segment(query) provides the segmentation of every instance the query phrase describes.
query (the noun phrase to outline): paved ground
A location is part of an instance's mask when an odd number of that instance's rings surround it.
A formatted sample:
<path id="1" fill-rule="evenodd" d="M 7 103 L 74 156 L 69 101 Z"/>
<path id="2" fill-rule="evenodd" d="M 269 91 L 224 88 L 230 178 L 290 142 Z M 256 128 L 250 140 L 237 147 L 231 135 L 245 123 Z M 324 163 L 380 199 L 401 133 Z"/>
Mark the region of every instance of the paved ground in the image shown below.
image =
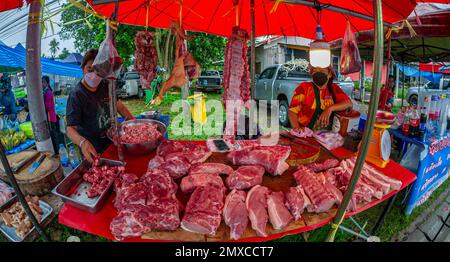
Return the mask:
<path id="1" fill-rule="evenodd" d="M 399 234 L 399 236 L 395 240 L 405 242 L 450 242 L 450 189 L 447 189 L 435 203 L 421 216 L 417 218 L 415 222 L 411 224 L 410 228 Z"/>

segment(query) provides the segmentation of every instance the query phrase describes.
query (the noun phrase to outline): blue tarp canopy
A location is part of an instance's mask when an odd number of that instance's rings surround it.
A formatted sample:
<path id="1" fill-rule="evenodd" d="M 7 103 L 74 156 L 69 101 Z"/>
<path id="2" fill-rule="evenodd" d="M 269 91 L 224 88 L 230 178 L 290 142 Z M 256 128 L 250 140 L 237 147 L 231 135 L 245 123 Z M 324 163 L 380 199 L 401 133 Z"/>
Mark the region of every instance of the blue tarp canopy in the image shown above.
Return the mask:
<path id="1" fill-rule="evenodd" d="M 68 56 L 68 57 L 63 60 L 62 61 L 62 62 L 77 65 L 81 65 L 83 58 L 83 56 L 81 54 L 77 53 L 73 53 Z"/>
<path id="2" fill-rule="evenodd" d="M 80 67 L 75 65 L 60 62 L 45 58 L 41 58 L 42 74 L 49 74 L 72 77 L 82 78 L 82 71 Z M 0 65 L 3 66 L 17 68 L 26 68 L 26 59 L 25 50 L 22 45 L 21 48 L 11 48 L 5 45 L 0 44 Z"/>
<path id="3" fill-rule="evenodd" d="M 400 71 L 402 71 L 406 76 L 413 77 L 423 77 L 430 81 L 434 83 L 439 83 L 440 79 L 441 79 L 442 75 L 441 73 L 436 73 L 419 71 L 419 69 L 417 68 L 406 66 L 399 64 L 395 65 L 398 67 Z"/>

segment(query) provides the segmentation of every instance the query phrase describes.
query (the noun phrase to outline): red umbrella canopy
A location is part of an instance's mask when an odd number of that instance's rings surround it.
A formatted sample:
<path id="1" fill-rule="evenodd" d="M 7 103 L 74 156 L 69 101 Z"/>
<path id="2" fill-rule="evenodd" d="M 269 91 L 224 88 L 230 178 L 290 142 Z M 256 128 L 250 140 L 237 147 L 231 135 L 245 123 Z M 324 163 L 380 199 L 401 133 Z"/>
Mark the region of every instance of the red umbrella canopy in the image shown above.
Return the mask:
<path id="1" fill-rule="evenodd" d="M 224 36 L 230 36 L 232 27 L 236 24 L 250 32 L 251 24 L 250 1 L 246 0 L 128 0 L 119 3 L 118 18 L 119 23 L 145 26 L 148 20 L 148 27 L 170 28 L 170 20 L 179 20 L 180 5 L 184 30 L 197 31 Z M 315 38 L 316 25 L 319 19 L 327 40 L 330 41 L 343 36 L 348 19 L 356 32 L 373 28 L 373 22 L 359 18 L 327 10 L 326 5 L 330 5 L 373 17 L 373 0 L 325 0 L 315 1 L 326 6 L 319 16 L 314 8 L 302 5 L 280 2 L 276 10 L 272 9 L 277 1 L 271 0 L 255 0 L 255 36 L 275 35 L 286 36 L 300 36 L 308 38 Z M 383 18 L 385 22 L 393 23 L 407 18 L 416 5 L 415 0 L 383 0 Z M 88 0 L 95 11 L 109 18 L 114 10 L 114 3 L 92 6 L 92 0 Z M 312 4 L 313 0 L 306 0 Z M 284 0 L 293 2 L 297 0 Z"/>
<path id="2" fill-rule="evenodd" d="M 23 6 L 23 0 L 4 0 L 0 1 L 0 12 L 1 12 L 13 9 L 18 8 Z"/>

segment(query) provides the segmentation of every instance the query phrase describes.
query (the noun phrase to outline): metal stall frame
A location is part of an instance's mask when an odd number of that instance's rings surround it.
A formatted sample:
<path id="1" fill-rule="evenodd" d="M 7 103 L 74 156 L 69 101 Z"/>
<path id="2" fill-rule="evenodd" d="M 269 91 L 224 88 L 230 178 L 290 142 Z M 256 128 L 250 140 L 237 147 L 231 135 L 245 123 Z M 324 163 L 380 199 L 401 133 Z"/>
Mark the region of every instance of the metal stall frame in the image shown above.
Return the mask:
<path id="1" fill-rule="evenodd" d="M 327 242 L 333 242 L 337 231 L 344 218 L 347 208 L 360 176 L 361 172 L 367 153 L 369 146 L 369 142 L 373 132 L 376 116 L 382 79 L 382 74 L 384 43 L 383 25 L 390 27 L 394 25 L 383 21 L 382 8 L 382 0 L 374 0 L 373 3 L 374 17 L 369 16 L 346 9 L 337 7 L 330 5 L 325 5 L 316 0 L 312 1 L 304 0 L 284 0 L 283 2 L 287 3 L 303 5 L 312 7 L 318 10 L 325 9 L 353 16 L 374 22 L 375 30 L 374 66 L 374 76 L 372 80 L 372 89 L 367 118 L 360 149 L 357 156 L 355 167 L 353 171 L 352 176 L 346 191 L 342 202 L 340 205 L 336 215 L 333 220 L 330 231 L 326 239 Z"/>

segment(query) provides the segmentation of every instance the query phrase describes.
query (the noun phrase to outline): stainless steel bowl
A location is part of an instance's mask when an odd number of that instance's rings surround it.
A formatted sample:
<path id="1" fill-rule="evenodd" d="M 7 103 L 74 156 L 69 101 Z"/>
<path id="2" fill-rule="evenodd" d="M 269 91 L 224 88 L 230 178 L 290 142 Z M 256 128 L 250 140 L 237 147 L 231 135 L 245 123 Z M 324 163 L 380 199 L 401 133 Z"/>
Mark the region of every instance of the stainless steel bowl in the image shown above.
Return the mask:
<path id="1" fill-rule="evenodd" d="M 125 143 L 121 142 L 121 145 L 125 152 L 126 153 L 132 155 L 145 155 L 150 153 L 156 149 L 160 144 L 164 138 L 167 131 L 167 128 L 165 124 L 159 121 L 151 119 L 133 119 L 135 120 L 130 120 L 122 122 L 119 128 L 120 136 L 124 134 L 123 127 L 127 126 L 131 126 L 139 124 L 157 124 L 157 129 L 161 132 L 162 136 L 160 140 L 150 142 L 142 143 Z M 113 141 L 113 131 L 112 127 L 108 132 L 108 137 Z"/>

